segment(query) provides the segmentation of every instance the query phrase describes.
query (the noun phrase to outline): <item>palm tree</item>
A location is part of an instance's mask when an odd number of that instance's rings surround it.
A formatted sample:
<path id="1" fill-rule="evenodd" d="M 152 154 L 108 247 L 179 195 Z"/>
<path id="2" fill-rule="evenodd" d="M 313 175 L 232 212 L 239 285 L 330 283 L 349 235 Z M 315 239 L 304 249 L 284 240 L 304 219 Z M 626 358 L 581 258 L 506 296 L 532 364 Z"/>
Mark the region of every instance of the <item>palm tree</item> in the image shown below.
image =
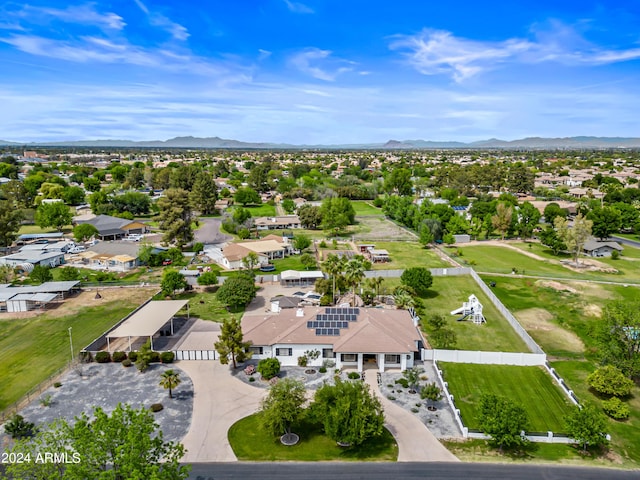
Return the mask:
<path id="1" fill-rule="evenodd" d="M 378 300 L 379 296 L 380 287 L 384 281 L 384 278 L 380 276 L 372 278 L 368 278 L 368 283 L 370 288 L 375 291 L 376 295 L 376 300 Z"/>
<path id="2" fill-rule="evenodd" d="M 365 275 L 365 268 L 364 259 L 361 257 L 355 257 L 348 261 L 345 267 L 345 277 L 348 284 L 352 286 L 353 294 L 353 306 L 355 306 L 356 287 L 360 284 Z"/>
<path id="3" fill-rule="evenodd" d="M 407 309 L 411 307 L 415 304 L 414 300 L 410 294 L 404 291 L 400 291 L 394 294 L 394 302 L 397 308 L 402 309 Z"/>
<path id="4" fill-rule="evenodd" d="M 169 397 L 172 398 L 172 389 L 176 388 L 181 382 L 180 378 L 178 373 L 171 369 L 170 369 L 161 374 L 161 379 L 159 385 L 164 388 L 169 390 Z"/>
<path id="5" fill-rule="evenodd" d="M 321 264 L 321 269 L 325 272 L 332 277 L 333 286 L 332 295 L 332 303 L 336 303 L 335 302 L 336 293 L 335 295 L 336 286 L 336 275 L 341 274 L 345 266 L 345 262 L 343 257 L 339 257 L 335 254 L 331 254 L 326 257 L 328 258 Z"/>

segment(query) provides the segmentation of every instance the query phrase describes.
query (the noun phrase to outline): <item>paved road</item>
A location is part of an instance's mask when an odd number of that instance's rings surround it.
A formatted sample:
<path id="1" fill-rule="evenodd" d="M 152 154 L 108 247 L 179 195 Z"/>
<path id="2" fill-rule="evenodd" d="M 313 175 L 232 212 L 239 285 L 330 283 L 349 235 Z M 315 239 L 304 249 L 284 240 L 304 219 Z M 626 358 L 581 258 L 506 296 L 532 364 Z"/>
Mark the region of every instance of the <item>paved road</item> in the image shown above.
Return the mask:
<path id="1" fill-rule="evenodd" d="M 608 240 L 613 241 L 615 241 L 619 243 L 629 245 L 638 248 L 640 248 L 640 241 L 637 241 L 632 239 L 628 239 L 623 237 L 619 237 L 614 235 L 615 236 L 611 236 Z"/>
<path id="2" fill-rule="evenodd" d="M 200 242 L 206 245 L 209 244 L 219 244 L 230 240 L 232 237 L 221 232 L 220 229 L 222 220 L 221 217 L 200 217 L 201 227 L 195 231 L 195 241 Z"/>
<path id="3" fill-rule="evenodd" d="M 264 463 L 242 463 L 194 464 L 189 478 L 193 480 L 280 480 L 284 479 L 325 480 L 417 480 L 432 479 L 467 480 L 495 480 L 499 479 L 518 480 L 638 480 L 640 472 L 605 469 L 552 466 L 517 465 L 465 463 L 368 463 L 360 462 L 346 463 L 334 462 L 294 463 Z"/>

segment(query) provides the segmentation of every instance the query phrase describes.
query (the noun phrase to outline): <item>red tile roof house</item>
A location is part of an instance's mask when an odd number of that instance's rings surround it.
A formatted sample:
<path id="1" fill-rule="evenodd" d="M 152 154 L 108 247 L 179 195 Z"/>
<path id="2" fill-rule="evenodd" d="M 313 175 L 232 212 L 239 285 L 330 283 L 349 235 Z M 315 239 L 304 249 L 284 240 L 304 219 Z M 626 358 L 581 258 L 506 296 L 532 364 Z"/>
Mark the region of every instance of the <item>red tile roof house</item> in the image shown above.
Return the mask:
<path id="1" fill-rule="evenodd" d="M 354 368 L 361 372 L 367 365 L 376 367 L 381 372 L 389 368 L 404 370 L 414 365 L 414 360 L 419 359 L 425 342 L 414 318 L 405 310 L 370 308 L 332 307 L 307 307 L 295 309 L 286 309 L 274 314 L 244 316 L 242 323 L 244 340 L 253 343 L 250 348 L 254 359 L 276 357 L 284 367 L 298 365 L 298 358 L 308 351 L 317 350 L 320 354 L 317 359 L 309 361 L 309 366 L 322 366 L 325 360 L 335 361 L 335 368 Z"/>

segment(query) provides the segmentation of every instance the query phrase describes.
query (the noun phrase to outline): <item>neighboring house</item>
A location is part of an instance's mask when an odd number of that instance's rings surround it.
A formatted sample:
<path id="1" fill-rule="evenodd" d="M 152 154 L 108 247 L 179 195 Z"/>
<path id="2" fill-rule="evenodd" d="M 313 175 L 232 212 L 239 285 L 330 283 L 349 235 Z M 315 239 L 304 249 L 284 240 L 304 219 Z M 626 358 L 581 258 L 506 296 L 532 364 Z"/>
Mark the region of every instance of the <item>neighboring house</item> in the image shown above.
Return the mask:
<path id="1" fill-rule="evenodd" d="M 280 275 L 280 281 L 281 285 L 289 287 L 294 286 L 305 286 L 314 285 L 317 280 L 325 277 L 322 271 L 307 271 L 285 270 Z"/>
<path id="2" fill-rule="evenodd" d="M 38 251 L 43 252 L 58 252 L 67 253 L 71 248 L 75 246 L 75 242 L 65 241 L 56 241 L 58 242 L 42 243 L 34 243 L 25 245 L 20 248 L 19 252 L 34 252 Z"/>
<path id="3" fill-rule="evenodd" d="M 583 247 L 583 252 L 587 255 L 593 257 L 609 257 L 614 250 L 622 253 L 623 248 L 616 242 L 612 241 L 598 241 L 594 239 L 586 241 Z"/>
<path id="4" fill-rule="evenodd" d="M 389 252 L 384 249 L 376 249 L 374 244 L 361 244 L 356 247 L 363 256 L 373 263 L 382 263 L 391 261 Z"/>
<path id="5" fill-rule="evenodd" d="M 219 199 L 216 201 L 214 206 L 217 211 L 221 212 L 225 211 L 231 204 L 231 201 L 232 200 L 224 198 L 226 199 Z"/>
<path id="6" fill-rule="evenodd" d="M 219 263 L 225 268 L 231 270 L 244 268 L 242 260 L 252 252 L 257 254 L 259 264 L 266 264 L 275 259 L 284 258 L 286 254 L 291 253 L 291 247 L 288 243 L 288 239 L 282 237 L 270 236 L 261 240 L 247 242 L 233 243 L 228 245 L 222 249 L 222 257 Z"/>
<path id="7" fill-rule="evenodd" d="M 365 364 L 376 365 L 381 372 L 388 368 L 396 368 L 402 371 L 414 365 L 414 360 L 420 358 L 420 352 L 425 343 L 414 318 L 405 310 L 369 308 L 335 307 L 307 307 L 295 309 L 284 309 L 275 314 L 260 316 L 244 316 L 242 320 L 243 339 L 252 343 L 250 349 L 254 359 L 276 357 L 283 366 L 295 366 L 299 357 L 312 350 L 321 353 L 316 360 L 311 360 L 309 365 L 320 366 L 326 360 L 334 361 L 336 368 L 351 367 L 363 372 Z"/>
<path id="8" fill-rule="evenodd" d="M 105 270 L 128 271 L 140 265 L 140 262 L 138 257 L 141 246 L 135 242 L 125 242 L 115 241 L 113 242 L 101 242 L 92 246 L 86 251 L 79 253 L 77 256 L 86 268 Z"/>
<path id="9" fill-rule="evenodd" d="M 257 230 L 265 230 L 288 229 L 296 229 L 302 227 L 298 215 L 285 215 L 287 216 L 265 217 L 258 217 L 253 220 L 253 224 Z"/>
<path id="10" fill-rule="evenodd" d="M 127 235 L 134 234 L 143 234 L 147 232 L 147 226 L 141 222 L 105 215 L 81 215 L 83 216 L 74 217 L 73 221 L 74 225 L 87 223 L 93 225 L 98 231 L 98 237 L 102 240 L 115 240 L 120 239 Z"/>

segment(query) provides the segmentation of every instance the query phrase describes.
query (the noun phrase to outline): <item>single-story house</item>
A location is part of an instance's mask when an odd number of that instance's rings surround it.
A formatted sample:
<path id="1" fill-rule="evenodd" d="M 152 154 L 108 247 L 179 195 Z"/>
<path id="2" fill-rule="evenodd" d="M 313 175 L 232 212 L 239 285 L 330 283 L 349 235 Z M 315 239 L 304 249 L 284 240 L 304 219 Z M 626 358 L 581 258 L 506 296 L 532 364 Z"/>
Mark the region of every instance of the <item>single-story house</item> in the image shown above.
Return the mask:
<path id="1" fill-rule="evenodd" d="M 253 220 L 254 225 L 257 230 L 293 229 L 302 228 L 298 215 L 285 215 L 287 216 L 265 217 L 258 217 Z"/>
<path id="2" fill-rule="evenodd" d="M 92 246 L 86 251 L 76 254 L 86 268 L 122 271 L 127 271 L 133 269 L 141 264 L 138 257 L 141 246 L 137 242 L 115 241 L 113 242 L 99 242 Z"/>
<path id="3" fill-rule="evenodd" d="M 227 269 L 239 269 L 244 268 L 242 260 L 252 252 L 257 254 L 259 264 L 266 264 L 275 259 L 284 258 L 286 254 L 291 253 L 291 248 L 286 238 L 274 236 L 269 236 L 270 238 L 254 241 L 235 243 L 230 244 L 222 249 L 222 257 L 220 260 L 220 265 Z"/>
<path id="4" fill-rule="evenodd" d="M 365 364 L 376 365 L 381 372 L 388 368 L 396 368 L 402 371 L 413 366 L 415 359 L 419 359 L 425 342 L 415 320 L 407 310 L 343 307 L 307 307 L 294 309 L 282 309 L 278 313 L 261 316 L 243 316 L 242 329 L 245 341 L 251 342 L 250 350 L 254 359 L 277 358 L 284 366 L 295 366 L 299 357 L 310 351 L 318 351 L 318 358 L 310 361 L 310 366 L 321 366 L 326 359 L 334 361 L 337 368 L 350 367 L 363 372 Z"/>
<path id="5" fill-rule="evenodd" d="M 45 309 L 47 304 L 55 300 L 61 300 L 79 291 L 78 281 L 62 281 L 60 282 L 48 282 L 38 285 L 14 286 L 7 284 L 0 285 L 0 312 L 24 312 L 39 309 Z"/>
<path id="6" fill-rule="evenodd" d="M 303 300 L 301 297 L 291 296 L 277 296 L 270 299 L 270 308 L 272 312 L 278 313 L 282 309 L 286 309 L 297 308 L 298 306 Z"/>
<path id="7" fill-rule="evenodd" d="M 388 251 L 384 249 L 372 249 L 374 248 L 368 250 L 368 256 L 371 262 L 376 263 L 389 262 L 391 259 Z"/>
<path id="8" fill-rule="evenodd" d="M 105 215 L 83 215 L 74 217 L 73 221 L 74 225 L 87 223 L 93 225 L 98 231 L 98 237 L 102 240 L 117 240 L 131 234 L 143 234 L 147 232 L 147 225 L 141 222 Z"/>
<path id="9" fill-rule="evenodd" d="M 624 249 L 617 242 L 613 241 L 600 241 L 593 239 L 589 239 L 591 240 L 586 241 L 583 247 L 583 252 L 587 255 L 593 257 L 606 257 L 611 256 L 611 254 L 614 250 L 620 252 Z"/>

